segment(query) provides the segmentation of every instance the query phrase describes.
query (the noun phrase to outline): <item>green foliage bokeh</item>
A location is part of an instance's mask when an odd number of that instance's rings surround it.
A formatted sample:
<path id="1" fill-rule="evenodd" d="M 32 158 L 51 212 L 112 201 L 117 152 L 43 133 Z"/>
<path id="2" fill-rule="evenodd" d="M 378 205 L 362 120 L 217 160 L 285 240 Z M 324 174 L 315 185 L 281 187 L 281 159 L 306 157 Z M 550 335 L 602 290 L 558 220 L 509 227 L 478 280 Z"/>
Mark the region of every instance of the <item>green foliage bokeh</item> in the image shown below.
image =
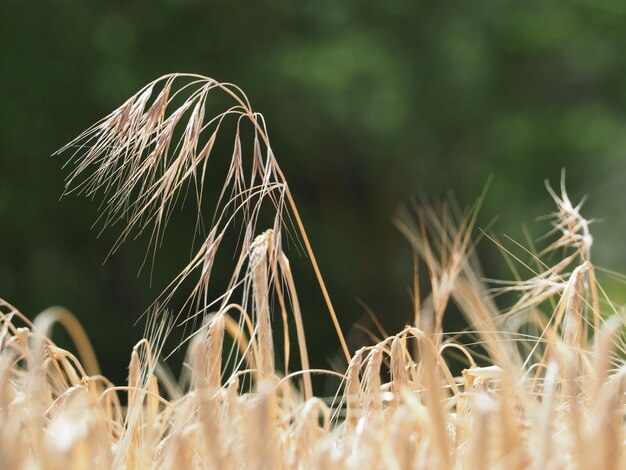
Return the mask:
<path id="1" fill-rule="evenodd" d="M 72 0 L 36 1 L 0 0 L 0 228 L 0 295 L 32 316 L 51 304 L 64 304 L 78 315 L 95 343 L 106 374 L 121 383 L 132 344 L 141 336 L 142 328 L 132 325 L 190 254 L 176 243 L 194 224 L 183 217 L 168 231 L 169 248 L 158 256 L 151 288 L 147 274 L 136 278 L 146 244 L 132 242 L 101 266 L 115 237 L 115 229 L 100 236 L 89 228 L 96 217 L 97 205 L 76 197 L 58 201 L 63 188 L 63 159 L 50 155 L 149 81 L 167 72 L 193 71 L 238 84 L 267 119 L 274 150 L 290 182 L 343 324 L 348 327 L 365 312 L 355 298 L 370 306 L 388 328 L 395 329 L 410 320 L 410 249 L 390 222 L 391 214 L 413 194 L 444 196 L 450 188 L 462 205 L 473 202 L 491 174 L 494 179 L 484 206 L 482 223 L 499 214 L 494 230 L 522 239 L 521 225 L 553 210 L 543 182 L 546 177 L 557 185 L 561 168 L 566 167 L 568 187 L 574 200 L 591 195 L 583 213 L 606 220 L 595 226 L 594 261 L 617 270 L 626 269 L 626 252 L 622 244 L 626 220 L 624 189 L 626 182 L 626 3 L 618 1 L 527 2 L 463 1 L 261 1 L 253 2 L 173 0 L 92 2 Z M 306 262 L 294 252 L 290 256 L 300 277 L 315 363 L 323 365 L 338 346 Z M 507 275 L 496 249 L 483 243 L 483 261 L 490 276 Z"/>

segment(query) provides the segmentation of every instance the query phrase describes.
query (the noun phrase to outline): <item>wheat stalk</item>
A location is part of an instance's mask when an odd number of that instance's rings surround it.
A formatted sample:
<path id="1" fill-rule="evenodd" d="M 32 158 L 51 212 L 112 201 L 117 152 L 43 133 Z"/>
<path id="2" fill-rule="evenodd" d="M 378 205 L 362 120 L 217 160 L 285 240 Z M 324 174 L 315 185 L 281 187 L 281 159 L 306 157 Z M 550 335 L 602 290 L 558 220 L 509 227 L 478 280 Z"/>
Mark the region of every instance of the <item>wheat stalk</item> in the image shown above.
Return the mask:
<path id="1" fill-rule="evenodd" d="M 0 300 L 0 451 L 2 468 L 128 468 L 267 468 L 284 469 L 317 468 L 444 468 L 622 468 L 626 466 L 624 309 L 617 309 L 604 294 L 591 259 L 589 222 L 571 202 L 562 183 L 560 196 L 547 186 L 557 206 L 544 250 L 527 252 L 535 263 L 530 279 L 486 284 L 475 258 L 473 233 L 482 198 L 465 212 L 423 205 L 400 213 L 394 221 L 415 251 L 412 324 L 350 355 L 287 184 L 270 147 L 264 122 L 237 87 L 200 76 L 173 74 L 154 81 L 63 149 L 73 149 L 67 192 L 103 193 L 102 226 L 126 221 L 114 250 L 133 233 L 150 232 L 150 249 L 156 251 L 173 210 L 187 186 L 192 189 L 198 208 L 197 224 L 206 234 L 195 254 L 147 314 L 146 338 L 132 349 L 127 385 L 116 386 L 100 375 L 90 343 L 72 313 L 58 308 L 41 313 L 33 322 L 7 302 Z M 346 372 L 314 369 L 309 364 L 301 309 L 289 261 L 282 247 L 283 232 L 292 218 L 304 242 L 348 362 Z M 218 135 L 228 118 L 235 120 L 234 148 L 211 223 L 203 225 L 204 180 Z M 188 374 L 177 384 L 161 366 L 164 339 L 177 325 L 197 318 L 203 319 L 186 341 Z M 225 237 L 241 232 L 231 278 L 221 297 L 211 298 L 208 289 L 215 259 Z M 311 374 L 322 374 L 341 379 L 334 399 L 315 398 Z M 445 333 L 442 320 L 453 302 L 469 322 L 467 331 Z M 76 343 L 79 357 L 56 346 L 49 336 L 55 323 L 62 323 Z M 271 318 L 275 310 L 283 321 L 285 370 L 279 370 Z M 196 280 L 182 310 L 167 315 L 168 300 L 194 275 Z M 207 118 L 210 93 L 220 91 L 234 104 L 225 111 Z M 295 322 L 301 368 L 290 370 L 289 317 Z M 264 206 L 273 208 L 273 225 L 258 234 L 257 227 Z M 245 165 L 244 122 L 252 126 L 252 154 Z M 431 292 L 420 293 L 418 264 L 425 263 Z M 504 294 L 515 297 L 511 308 L 499 310 L 492 296 Z M 456 377 L 449 362 L 455 353 L 468 366 Z M 544 260 L 558 252 L 562 257 L 549 265 Z M 524 324 L 531 324 L 538 334 L 527 333 Z M 512 259 L 521 260 L 499 243 Z"/>

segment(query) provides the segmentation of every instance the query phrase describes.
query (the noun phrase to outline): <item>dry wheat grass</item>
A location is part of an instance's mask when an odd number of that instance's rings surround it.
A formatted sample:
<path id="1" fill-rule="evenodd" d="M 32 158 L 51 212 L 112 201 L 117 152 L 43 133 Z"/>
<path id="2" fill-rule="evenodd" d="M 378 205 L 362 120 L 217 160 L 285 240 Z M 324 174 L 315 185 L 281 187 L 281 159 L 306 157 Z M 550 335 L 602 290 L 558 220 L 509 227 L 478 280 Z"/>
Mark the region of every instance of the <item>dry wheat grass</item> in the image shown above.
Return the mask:
<path id="1" fill-rule="evenodd" d="M 288 185 L 271 148 L 264 121 L 237 87 L 200 76 L 175 74 L 157 79 L 62 149 L 71 168 L 66 193 L 104 194 L 100 221 L 103 227 L 124 222 L 115 250 L 129 237 L 148 232 L 152 254 L 158 248 L 171 213 L 190 193 L 198 205 L 197 232 L 205 235 L 194 255 L 147 314 L 146 337 L 131 351 L 128 384 L 117 387 L 100 374 L 98 364 L 84 331 L 70 312 L 56 308 L 40 314 L 33 323 L 8 302 L 0 301 L 0 467 L 9 469 L 158 468 L 323 468 L 396 469 L 415 468 L 536 468 L 617 469 L 626 467 L 624 422 L 626 377 L 623 308 L 616 308 L 604 294 L 592 263 L 589 224 L 561 187 L 560 195 L 548 188 L 557 206 L 543 251 L 528 250 L 529 265 L 499 242 L 507 257 L 524 265 L 531 277 L 486 285 L 475 260 L 473 234 L 480 202 L 465 211 L 425 206 L 401 212 L 394 221 L 415 250 L 414 308 L 412 322 L 400 331 L 350 354 Z M 319 282 L 348 364 L 345 372 L 311 369 L 295 281 L 282 244 L 288 226 L 302 242 Z M 204 218 L 205 178 L 217 139 L 228 118 L 236 122 L 233 150 L 210 224 Z M 199 324 L 186 343 L 190 377 L 176 384 L 160 366 L 164 339 L 177 324 L 197 317 Z M 211 297 L 209 286 L 213 265 L 225 235 L 240 233 L 231 279 L 222 295 Z M 341 381 L 334 400 L 315 398 L 310 374 L 327 374 Z M 453 302 L 468 320 L 469 330 L 455 334 L 443 332 L 443 317 Z M 63 325 L 74 339 L 80 360 L 48 339 L 55 323 Z M 190 278 L 193 285 L 182 308 L 170 316 L 163 309 Z M 209 118 L 206 111 L 212 93 L 222 93 L 233 105 Z M 289 321 L 294 321 L 300 367 L 290 366 Z M 275 314 L 284 321 L 283 344 L 277 346 L 269 320 Z M 425 264 L 431 291 L 424 296 L 419 289 L 419 263 Z M 494 295 L 515 296 L 512 307 L 500 312 L 494 301 Z M 468 366 L 456 377 L 448 365 L 454 353 Z M 256 226 L 269 206 L 274 222 L 260 232 Z M 285 364 L 284 371 L 276 368 L 277 347 Z"/>

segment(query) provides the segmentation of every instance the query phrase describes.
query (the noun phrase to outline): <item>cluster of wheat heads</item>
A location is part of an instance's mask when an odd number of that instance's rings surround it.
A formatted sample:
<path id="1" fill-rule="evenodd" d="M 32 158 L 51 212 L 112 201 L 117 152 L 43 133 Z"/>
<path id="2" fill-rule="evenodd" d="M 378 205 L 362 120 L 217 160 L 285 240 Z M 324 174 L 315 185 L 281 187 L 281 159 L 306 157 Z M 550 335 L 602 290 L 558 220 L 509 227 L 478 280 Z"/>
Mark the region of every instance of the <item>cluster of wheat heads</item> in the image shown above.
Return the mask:
<path id="1" fill-rule="evenodd" d="M 478 204 L 454 216 L 428 207 L 400 213 L 395 222 L 414 248 L 416 277 L 411 325 L 351 354 L 348 350 L 288 186 L 270 147 L 264 122 L 237 87 L 200 76 L 175 74 L 154 81 L 63 149 L 71 166 L 67 192 L 103 195 L 101 225 L 125 224 L 116 247 L 130 236 L 149 231 L 151 248 L 156 251 L 173 209 L 190 196 L 198 205 L 196 253 L 147 314 L 146 337 L 131 351 L 128 384 L 117 387 L 102 376 L 86 336 L 72 315 L 63 309 L 49 309 L 32 322 L 9 303 L 0 301 L 0 468 L 37 468 L 201 468 L 218 469 L 357 468 L 361 469 L 540 468 L 625 468 L 624 396 L 625 376 L 624 310 L 613 306 L 598 283 L 590 256 L 589 223 L 564 192 L 551 194 L 558 206 L 544 251 L 527 250 L 529 278 L 487 287 L 477 267 L 471 235 L 475 228 Z M 310 367 L 295 282 L 283 246 L 283 234 L 301 240 L 316 274 L 347 360 L 345 371 L 318 370 Z M 201 206 L 206 199 L 205 175 L 218 157 L 212 156 L 222 124 L 230 119 L 235 123 L 234 149 L 224 169 L 224 185 L 218 189 L 210 222 Z M 187 343 L 186 372 L 177 383 L 160 366 L 164 339 L 176 325 L 190 320 L 198 319 Z M 232 274 L 223 292 L 215 296 L 208 287 L 214 262 L 226 236 L 238 237 Z M 323 373 L 337 378 L 337 394 L 330 399 L 315 397 L 310 375 Z M 48 339 L 54 323 L 64 324 L 75 342 L 80 360 Z M 470 327 L 464 332 L 443 332 L 442 319 L 452 303 L 464 314 Z M 225 111 L 206 118 L 209 97 L 217 93 L 231 102 Z M 295 325 L 299 367 L 290 366 L 290 323 Z M 431 292 L 420 294 L 418 274 L 420 262 L 426 266 Z M 160 308 L 191 285 L 172 315 Z M 502 312 L 493 297 L 504 292 L 517 300 Z M 282 344 L 277 346 L 270 319 L 283 319 Z M 452 357 L 466 365 L 456 377 L 449 364 Z M 271 225 L 258 230 L 257 224 L 272 220 Z M 508 251 L 508 259 L 523 261 Z"/>

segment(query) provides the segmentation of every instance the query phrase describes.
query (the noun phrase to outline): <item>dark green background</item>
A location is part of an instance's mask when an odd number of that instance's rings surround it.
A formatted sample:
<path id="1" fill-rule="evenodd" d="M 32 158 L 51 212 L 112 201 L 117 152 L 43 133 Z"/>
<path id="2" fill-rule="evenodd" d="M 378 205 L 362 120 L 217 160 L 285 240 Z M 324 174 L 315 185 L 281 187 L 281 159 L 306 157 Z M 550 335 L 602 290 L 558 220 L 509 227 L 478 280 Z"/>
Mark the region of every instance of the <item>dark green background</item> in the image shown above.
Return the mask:
<path id="1" fill-rule="evenodd" d="M 345 329 L 356 320 L 369 324 L 356 297 L 371 307 L 391 331 L 410 321 L 410 250 L 390 221 L 393 212 L 413 195 L 443 196 L 452 189 L 463 206 L 473 201 L 491 174 L 494 178 L 480 219 L 481 225 L 500 215 L 494 231 L 522 239 L 521 223 L 528 223 L 534 234 L 544 229 L 533 218 L 553 210 L 543 182 L 548 177 L 556 186 L 562 166 L 567 168 L 569 190 L 575 200 L 587 193 L 590 197 L 583 213 L 606 220 L 595 226 L 594 261 L 617 270 L 626 270 L 624 185 L 626 174 L 626 2 L 605 0 L 521 2 L 476 0 L 460 1 L 190 1 L 50 1 L 0 0 L 0 295 L 32 317 L 50 304 L 63 304 L 78 314 L 94 342 L 106 374 L 118 382 L 124 381 L 131 346 L 140 336 L 143 328 L 132 324 L 187 259 L 188 250 L 175 244 L 193 225 L 180 218 L 168 233 L 169 247 L 159 254 L 152 288 L 146 275 L 136 277 L 146 244 L 131 243 L 102 265 L 117 232 L 109 231 L 99 238 L 89 228 L 96 216 L 96 205 L 74 197 L 57 202 L 63 188 L 62 159 L 50 155 L 149 81 L 168 71 L 196 72 L 241 85 L 257 110 L 266 116 L 275 152 L 290 182 Z M 338 348 L 306 262 L 290 252 L 300 284 L 315 365 L 325 366 Z M 483 241 L 480 253 L 489 276 L 507 275 L 496 249 Z M 624 286 L 607 284 L 618 296 Z"/>

